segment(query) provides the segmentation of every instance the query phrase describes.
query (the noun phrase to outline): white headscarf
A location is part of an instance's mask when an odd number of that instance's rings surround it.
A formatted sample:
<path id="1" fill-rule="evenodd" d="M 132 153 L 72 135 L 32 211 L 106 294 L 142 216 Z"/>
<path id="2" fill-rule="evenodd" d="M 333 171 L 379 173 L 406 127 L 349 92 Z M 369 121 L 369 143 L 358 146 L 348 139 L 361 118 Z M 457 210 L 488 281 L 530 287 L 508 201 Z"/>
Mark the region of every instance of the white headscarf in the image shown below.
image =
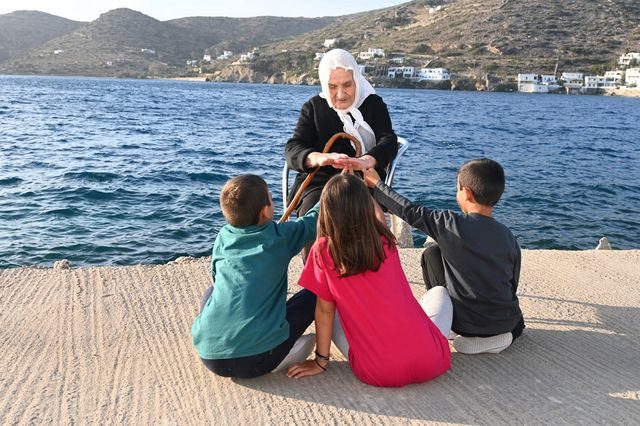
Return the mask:
<path id="1" fill-rule="evenodd" d="M 367 80 L 363 77 L 353 56 L 347 51 L 340 49 L 333 49 L 326 53 L 322 58 L 319 65 L 319 74 L 322 90 L 320 94 L 327 102 L 330 107 L 336 111 L 343 124 L 343 128 L 344 132 L 350 134 L 360 141 L 363 155 L 376 145 L 376 141 L 375 134 L 358 109 L 369 95 L 374 94 L 375 90 Z M 344 110 L 338 109 L 333 105 L 330 94 L 328 84 L 331 72 L 337 68 L 352 71 L 355 84 L 355 99 L 353 104 L 349 108 Z M 351 117 L 356 121 L 354 122 Z"/>

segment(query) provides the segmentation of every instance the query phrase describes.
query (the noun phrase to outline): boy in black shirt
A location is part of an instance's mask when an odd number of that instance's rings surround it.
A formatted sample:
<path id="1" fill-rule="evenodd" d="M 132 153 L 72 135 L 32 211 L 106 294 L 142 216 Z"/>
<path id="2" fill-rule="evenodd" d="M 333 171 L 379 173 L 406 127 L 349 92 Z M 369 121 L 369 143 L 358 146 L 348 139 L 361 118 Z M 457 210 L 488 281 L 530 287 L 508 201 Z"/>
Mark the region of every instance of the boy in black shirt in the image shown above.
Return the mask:
<path id="1" fill-rule="evenodd" d="M 424 231 L 437 242 L 426 249 L 422 256 L 423 276 L 427 289 L 439 285 L 446 286 L 453 302 L 454 312 L 452 330 L 456 335 L 453 344 L 458 352 L 471 354 L 488 352 L 497 353 L 509 347 L 514 339 L 520 336 L 525 326 L 516 293 L 520 274 L 521 256 L 519 245 L 510 230 L 492 217 L 492 210 L 504 191 L 505 182 L 503 169 L 496 161 L 482 158 L 466 162 L 458 169 L 456 198 L 463 214 L 459 214 L 449 210 L 439 211 L 414 204 L 392 190 L 381 181 L 374 169 L 365 171 L 365 179 L 368 186 L 374 188 L 373 195 L 380 204 L 412 226 Z"/>

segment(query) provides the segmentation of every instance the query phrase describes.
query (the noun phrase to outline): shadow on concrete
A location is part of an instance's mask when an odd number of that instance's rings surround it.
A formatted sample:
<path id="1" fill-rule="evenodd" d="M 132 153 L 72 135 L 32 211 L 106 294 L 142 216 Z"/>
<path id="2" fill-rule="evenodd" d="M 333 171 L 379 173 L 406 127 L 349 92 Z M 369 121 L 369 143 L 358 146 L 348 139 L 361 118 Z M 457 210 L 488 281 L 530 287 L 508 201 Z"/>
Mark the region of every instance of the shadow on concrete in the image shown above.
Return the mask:
<path id="1" fill-rule="evenodd" d="M 640 326 L 640 308 L 617 307 L 533 296 L 522 296 L 565 306 L 575 303 L 585 305 L 595 313 L 595 321 L 566 318 L 528 318 L 526 333 L 502 354 L 464 355 L 453 352 L 451 370 L 433 381 L 399 388 L 378 388 L 364 384 L 353 375 L 347 362 L 332 362 L 329 371 L 323 375 L 304 379 L 288 379 L 284 373 L 276 373 L 251 380 L 236 380 L 239 385 L 271 394 L 361 413 L 366 416 L 388 416 L 422 421 L 487 424 L 538 423 L 598 423 L 633 424 L 640 416 L 640 342 L 638 330 Z"/>

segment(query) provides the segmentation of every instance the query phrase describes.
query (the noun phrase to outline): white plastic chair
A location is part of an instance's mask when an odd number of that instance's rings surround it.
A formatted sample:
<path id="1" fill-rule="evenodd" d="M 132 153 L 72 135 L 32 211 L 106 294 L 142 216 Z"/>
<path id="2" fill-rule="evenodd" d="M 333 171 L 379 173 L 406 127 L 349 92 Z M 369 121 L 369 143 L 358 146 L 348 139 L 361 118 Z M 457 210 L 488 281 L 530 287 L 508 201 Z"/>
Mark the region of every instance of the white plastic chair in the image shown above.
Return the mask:
<path id="1" fill-rule="evenodd" d="M 390 187 L 392 187 L 394 177 L 398 161 L 402 154 L 407 150 L 408 146 L 408 141 L 404 138 L 398 136 L 398 144 L 399 144 L 397 153 L 394 159 L 391 163 L 387 168 L 387 175 L 385 179 L 385 183 Z M 287 202 L 289 190 L 289 172 L 290 170 L 285 159 L 282 175 L 282 188 L 284 211 L 286 211 L 288 207 Z"/>

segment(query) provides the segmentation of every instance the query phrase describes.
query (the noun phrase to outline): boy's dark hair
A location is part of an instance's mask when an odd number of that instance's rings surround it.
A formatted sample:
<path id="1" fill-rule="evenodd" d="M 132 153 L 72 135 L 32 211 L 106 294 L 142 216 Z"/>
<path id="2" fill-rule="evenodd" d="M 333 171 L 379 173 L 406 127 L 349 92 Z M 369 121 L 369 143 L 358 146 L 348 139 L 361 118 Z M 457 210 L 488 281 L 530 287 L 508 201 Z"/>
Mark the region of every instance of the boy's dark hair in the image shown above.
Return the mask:
<path id="1" fill-rule="evenodd" d="M 249 174 L 245 174 L 233 178 L 227 181 L 221 190 L 220 201 L 220 205 L 224 216 L 228 223 L 236 227 L 245 227 L 258 224 L 259 219 L 259 213 L 264 206 L 270 205 L 269 194 L 268 188 L 266 183 L 260 176 Z"/>
<path id="2" fill-rule="evenodd" d="M 457 174 L 460 188 L 466 187 L 470 189 L 476 202 L 484 206 L 493 207 L 499 200 L 504 191 L 505 185 L 505 176 L 504 171 L 501 165 L 493 160 L 485 158 L 481 158 L 465 162 L 459 169 Z"/>

